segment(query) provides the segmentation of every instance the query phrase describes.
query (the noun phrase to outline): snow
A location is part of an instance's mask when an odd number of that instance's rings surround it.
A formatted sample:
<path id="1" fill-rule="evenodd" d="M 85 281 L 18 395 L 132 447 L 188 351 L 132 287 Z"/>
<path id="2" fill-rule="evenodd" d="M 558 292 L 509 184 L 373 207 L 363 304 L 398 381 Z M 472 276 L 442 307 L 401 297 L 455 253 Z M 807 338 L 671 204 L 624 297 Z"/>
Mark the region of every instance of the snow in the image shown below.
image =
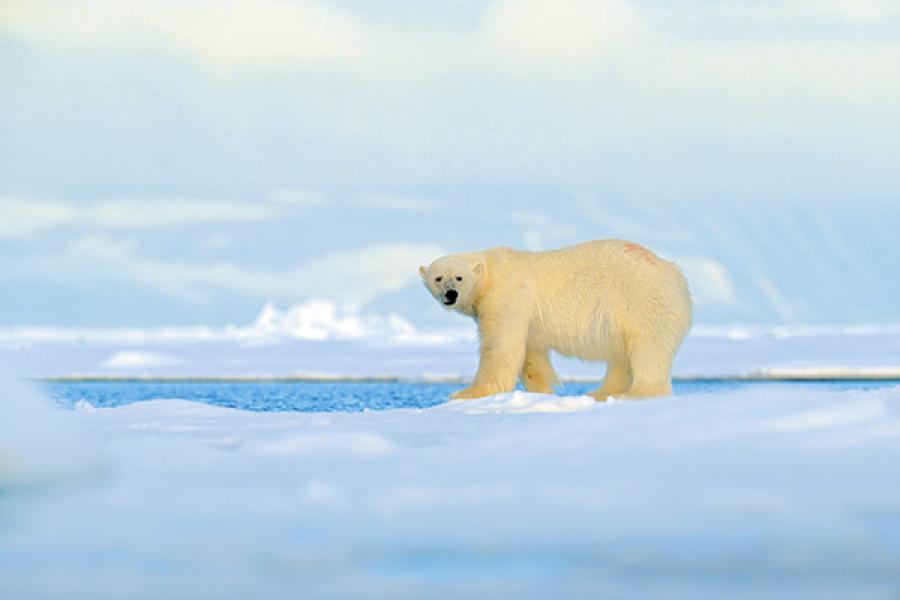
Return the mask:
<path id="1" fill-rule="evenodd" d="M 252 413 L 178 400 L 148 401 L 106 410 L 80 404 L 72 411 L 50 411 L 19 386 L 4 384 L 0 436 L 7 460 L 0 471 L 0 595 L 5 598 L 486 597 L 891 597 L 900 585 L 900 387 L 850 391 L 772 385 L 654 400 L 605 403 L 521 392 L 424 409 L 349 413 Z M 43 487 L 24 489 L 21 473 L 33 470 Z M 93 459 L 80 448 L 94 445 Z"/>
<path id="2" fill-rule="evenodd" d="M 863 379 L 878 380 L 891 379 L 896 380 L 900 379 L 900 366 L 847 367 L 843 366 L 820 365 L 816 366 L 769 368 L 760 370 L 756 375 L 761 378 L 776 379 L 814 380 L 835 379 Z"/>
<path id="3" fill-rule="evenodd" d="M 596 400 L 588 396 L 573 396 L 561 397 L 553 395 L 518 391 L 500 394 L 474 401 L 451 401 L 436 410 L 446 410 L 457 411 L 469 414 L 498 413 L 547 413 L 572 412 L 596 408 L 598 404 Z"/>
<path id="4" fill-rule="evenodd" d="M 98 448 L 65 413 L 53 409 L 36 393 L 19 382 L 0 377 L 0 498 L 6 489 L 26 489 L 94 476 L 100 471 Z"/>
<path id="5" fill-rule="evenodd" d="M 165 367 L 177 365 L 179 361 L 173 358 L 159 353 L 128 351 L 120 351 L 115 353 L 103 363 L 104 367 L 112 369 L 121 369 L 128 370 L 138 368 L 146 368 Z"/>

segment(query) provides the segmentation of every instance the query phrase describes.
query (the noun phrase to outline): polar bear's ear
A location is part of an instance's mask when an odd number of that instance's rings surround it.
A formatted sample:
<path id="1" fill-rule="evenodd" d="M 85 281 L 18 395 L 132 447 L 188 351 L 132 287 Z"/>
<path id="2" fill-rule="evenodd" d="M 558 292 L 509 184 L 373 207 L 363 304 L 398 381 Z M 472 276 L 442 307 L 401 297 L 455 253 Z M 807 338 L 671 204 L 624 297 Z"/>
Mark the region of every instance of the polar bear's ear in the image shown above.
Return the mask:
<path id="1" fill-rule="evenodd" d="M 483 263 L 479 261 L 480 262 L 477 262 L 473 268 L 473 272 L 477 275 L 482 275 L 484 271 Z"/>
<path id="2" fill-rule="evenodd" d="M 419 268 L 419 272 L 420 276 L 424 279 L 426 275 L 426 269 L 424 266 L 420 266 Z"/>

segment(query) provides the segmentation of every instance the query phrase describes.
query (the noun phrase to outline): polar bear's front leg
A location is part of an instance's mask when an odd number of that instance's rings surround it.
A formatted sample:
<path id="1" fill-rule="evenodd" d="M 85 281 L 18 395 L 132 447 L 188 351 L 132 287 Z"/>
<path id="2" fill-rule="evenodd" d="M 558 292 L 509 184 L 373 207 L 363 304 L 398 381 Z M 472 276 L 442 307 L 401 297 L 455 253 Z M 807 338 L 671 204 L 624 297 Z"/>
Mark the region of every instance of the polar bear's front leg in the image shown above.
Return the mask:
<path id="1" fill-rule="evenodd" d="M 480 319 L 479 324 L 479 331 L 481 339 L 479 367 L 472 385 L 451 395 L 451 399 L 473 399 L 513 390 L 523 367 L 527 336 L 527 320 L 511 318 L 496 319 Z"/>
<path id="2" fill-rule="evenodd" d="M 527 391 L 541 393 L 554 394 L 554 388 L 558 383 L 558 379 L 549 358 L 549 354 L 547 350 L 538 350 L 529 348 L 526 352 L 522 374 L 522 382 Z"/>

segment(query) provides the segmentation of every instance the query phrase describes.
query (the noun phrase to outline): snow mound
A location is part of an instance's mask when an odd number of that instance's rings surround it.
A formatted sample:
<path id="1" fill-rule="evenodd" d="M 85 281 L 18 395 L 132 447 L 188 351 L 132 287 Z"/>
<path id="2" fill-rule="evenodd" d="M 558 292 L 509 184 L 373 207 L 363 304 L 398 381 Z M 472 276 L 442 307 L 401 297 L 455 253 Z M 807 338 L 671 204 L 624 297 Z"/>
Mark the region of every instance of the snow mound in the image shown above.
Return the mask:
<path id="1" fill-rule="evenodd" d="M 437 409 L 472 414 L 495 413 L 553 413 L 582 411 L 595 409 L 602 405 L 590 396 L 559 396 L 548 394 L 517 391 L 510 393 L 503 393 L 473 400 L 460 400 L 448 402 Z"/>
<path id="2" fill-rule="evenodd" d="M 47 401 L 32 389 L 21 383 L 10 378 L 0 376 L 0 491 L 49 485 L 96 475 L 100 470 L 100 461 L 95 447 L 73 420 L 72 413 L 52 408 Z"/>

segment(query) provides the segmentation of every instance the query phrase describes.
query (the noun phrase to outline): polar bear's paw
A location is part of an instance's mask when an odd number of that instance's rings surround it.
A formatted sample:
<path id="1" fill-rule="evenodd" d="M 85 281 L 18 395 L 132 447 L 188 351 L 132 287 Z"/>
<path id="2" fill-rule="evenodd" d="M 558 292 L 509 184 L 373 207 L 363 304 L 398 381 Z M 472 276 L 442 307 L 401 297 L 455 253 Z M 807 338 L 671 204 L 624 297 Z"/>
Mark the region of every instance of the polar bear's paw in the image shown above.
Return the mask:
<path id="1" fill-rule="evenodd" d="M 604 391 L 598 390 L 597 391 L 589 392 L 586 396 L 592 397 L 599 402 L 606 402 L 611 403 L 615 401 L 615 399 L 622 396 L 619 394 L 615 394 Z"/>
<path id="2" fill-rule="evenodd" d="M 653 387 L 632 388 L 625 392 L 620 392 L 612 394 L 600 390 L 587 394 L 598 400 L 608 402 L 612 400 L 642 400 L 672 396 L 672 389 L 670 385 L 661 385 Z"/>
<path id="3" fill-rule="evenodd" d="M 472 386 L 454 392 L 450 397 L 451 400 L 465 400 L 481 398 L 495 394 L 497 391 L 487 389 L 482 387 Z"/>

